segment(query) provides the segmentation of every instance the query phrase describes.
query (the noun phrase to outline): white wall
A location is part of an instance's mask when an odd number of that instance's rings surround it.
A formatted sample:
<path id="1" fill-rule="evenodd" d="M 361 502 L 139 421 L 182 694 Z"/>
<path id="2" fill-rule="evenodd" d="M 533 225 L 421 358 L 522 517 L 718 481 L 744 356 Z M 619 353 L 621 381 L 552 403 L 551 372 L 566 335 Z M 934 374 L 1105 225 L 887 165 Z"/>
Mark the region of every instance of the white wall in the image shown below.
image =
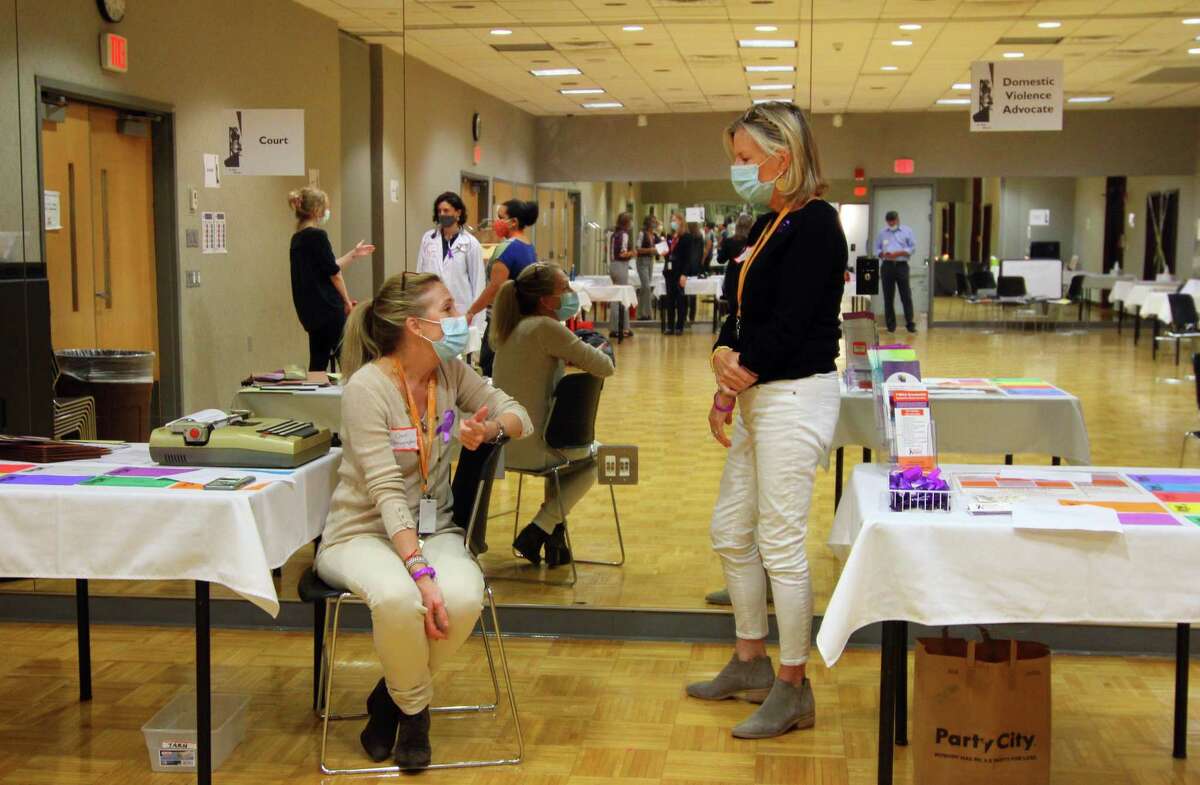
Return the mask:
<path id="1" fill-rule="evenodd" d="M 1034 241 L 1059 241 L 1062 259 L 1067 261 L 1074 251 L 1075 199 L 1075 178 L 1054 177 L 1038 178 L 1006 178 L 1001 179 L 1001 218 L 997 256 L 1003 259 L 1020 259 L 1028 255 L 1030 243 Z M 1051 223 L 1047 226 L 1029 226 L 1029 212 L 1038 209 L 1049 209 Z"/>

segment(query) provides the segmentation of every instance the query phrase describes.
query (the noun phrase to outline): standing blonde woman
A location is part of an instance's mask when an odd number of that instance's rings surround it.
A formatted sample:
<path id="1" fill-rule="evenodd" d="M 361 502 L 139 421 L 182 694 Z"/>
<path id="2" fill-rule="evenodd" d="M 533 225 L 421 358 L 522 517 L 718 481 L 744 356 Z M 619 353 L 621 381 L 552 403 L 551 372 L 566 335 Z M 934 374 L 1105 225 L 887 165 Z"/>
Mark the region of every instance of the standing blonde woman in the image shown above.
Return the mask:
<path id="1" fill-rule="evenodd" d="M 839 414 L 839 386 L 835 370 L 840 333 L 839 312 L 848 250 L 835 208 L 819 198 L 825 188 L 810 127 L 801 110 L 791 103 L 777 102 L 754 106 L 728 128 L 725 143 L 732 160 L 731 180 L 738 193 L 751 204 L 768 206 L 750 233 L 750 245 L 740 269 L 731 313 L 724 324 L 711 359 L 717 385 L 708 421 L 714 438 L 729 450 L 711 526 L 712 545 L 720 557 L 735 614 L 736 640 L 734 657 L 714 679 L 687 686 L 690 696 L 712 700 L 741 697 L 763 704 L 732 731 L 738 738 L 766 738 L 815 724 L 815 702 L 806 671 L 811 639 L 812 595 L 805 543 L 816 468 L 829 447 Z M 773 589 L 781 652 L 778 678 L 766 653 L 768 579 Z M 732 441 L 724 429 L 733 423 Z"/>
<path id="2" fill-rule="evenodd" d="M 356 306 L 347 322 L 342 365 L 347 376 L 342 401 L 343 459 L 315 567 L 323 581 L 349 589 L 370 607 L 376 651 L 385 674 L 367 700 L 369 720 L 359 737 L 364 750 L 377 763 L 392 755 L 402 770 L 427 768 L 431 757 L 429 737 L 432 675 L 469 637 L 482 608 L 483 578 L 464 545 L 464 533 L 452 520 L 450 435 L 458 411 L 475 413 L 458 424 L 457 437 L 467 451 L 507 436 L 516 440 L 531 432 L 529 417 L 521 406 L 480 377 L 457 356 L 465 349 L 469 330 L 446 286 L 435 275 L 406 273 L 387 279 L 374 299 Z"/>
<path id="3" fill-rule="evenodd" d="M 340 258 L 335 256 L 327 234 L 321 226 L 329 220 L 331 214 L 328 196 L 321 189 L 306 186 L 289 193 L 289 204 L 299 222 L 290 242 L 290 266 L 292 294 L 296 313 L 309 338 L 309 371 L 326 371 L 336 359 L 345 321 L 353 306 L 341 271 L 354 259 L 373 254 L 375 246 L 362 241 Z"/>

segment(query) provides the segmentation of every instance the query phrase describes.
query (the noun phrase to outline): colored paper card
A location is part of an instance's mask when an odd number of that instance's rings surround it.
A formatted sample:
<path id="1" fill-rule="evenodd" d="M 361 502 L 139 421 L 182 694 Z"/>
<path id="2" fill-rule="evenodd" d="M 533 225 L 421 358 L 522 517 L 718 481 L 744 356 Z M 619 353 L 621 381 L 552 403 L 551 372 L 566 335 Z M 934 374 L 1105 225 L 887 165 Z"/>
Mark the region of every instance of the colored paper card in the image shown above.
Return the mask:
<path id="1" fill-rule="evenodd" d="M 1004 393 L 1011 396 L 1034 397 L 1067 397 L 1068 394 L 1056 388 L 1025 388 L 1001 387 Z"/>
<path id="2" fill-rule="evenodd" d="M 89 476 L 79 475 L 62 475 L 40 474 L 16 473 L 0 478 L 0 484 L 7 485 L 69 486 L 82 484 L 93 478 Z"/>
<path id="3" fill-rule="evenodd" d="M 202 490 L 205 488 L 202 484 L 187 482 L 177 482 L 169 486 L 169 489 L 174 490 Z"/>
<path id="4" fill-rule="evenodd" d="M 1091 475 L 1091 484 L 1096 486 L 1107 487 L 1126 487 L 1127 484 L 1121 479 L 1119 475 L 1109 474 L 1094 474 Z"/>
<path id="5" fill-rule="evenodd" d="M 993 480 L 960 480 L 960 487 L 964 488 L 989 488 L 994 489 L 999 487 L 997 482 Z"/>
<path id="6" fill-rule="evenodd" d="M 34 468 L 37 464 L 19 463 L 0 463 L 0 475 L 23 471 Z"/>
<path id="7" fill-rule="evenodd" d="M 1200 516 L 1196 515 L 1189 515 L 1185 517 L 1189 522 L 1193 524 L 1200 525 Z"/>
<path id="8" fill-rule="evenodd" d="M 1140 484 L 1183 484 L 1195 486 L 1200 486 L 1200 475 L 1170 474 L 1149 475 L 1143 474 L 1130 474 L 1129 478 Z"/>
<path id="9" fill-rule="evenodd" d="M 188 473 L 192 469 L 188 468 L 172 468 L 152 466 L 143 467 L 139 466 L 126 466 L 107 472 L 107 476 L 141 477 L 170 477 L 175 475 Z"/>
<path id="10" fill-rule="evenodd" d="M 1144 490 L 1154 493 L 1200 493 L 1200 485 L 1192 485 L 1176 483 L 1142 483 L 1141 486 Z"/>
<path id="11" fill-rule="evenodd" d="M 1070 482 L 1066 481 L 1044 480 L 1034 480 L 1036 487 L 1046 489 L 1061 489 L 1070 490 L 1074 489 L 1074 485 Z"/>
<path id="12" fill-rule="evenodd" d="M 1136 502 L 1093 500 L 1085 501 L 1061 499 L 1058 504 L 1066 506 L 1088 505 L 1109 508 L 1121 513 L 1150 513 L 1165 514 L 1163 506 L 1149 501 Z"/>
<path id="13" fill-rule="evenodd" d="M 166 488 L 175 484 L 174 480 L 163 478 L 148 477 L 100 476 L 87 481 L 87 486 L 116 487 L 155 488 Z"/>
<path id="14" fill-rule="evenodd" d="M 1002 385 L 1026 385 L 1051 386 L 1042 379 L 1035 378 L 994 378 L 990 380 L 994 383 Z"/>
<path id="15" fill-rule="evenodd" d="M 1166 506 L 1173 512 L 1186 515 L 1200 515 L 1200 503 L 1171 503 Z"/>
<path id="16" fill-rule="evenodd" d="M 1118 513 L 1118 517 L 1122 525 L 1136 525 L 1163 526 L 1182 525 L 1173 516 L 1165 514 L 1139 513 Z"/>
<path id="17" fill-rule="evenodd" d="M 1159 492 L 1154 494 L 1155 497 L 1164 502 L 1185 502 L 1189 503 L 1200 502 L 1200 492 L 1182 493 L 1184 492 Z"/>

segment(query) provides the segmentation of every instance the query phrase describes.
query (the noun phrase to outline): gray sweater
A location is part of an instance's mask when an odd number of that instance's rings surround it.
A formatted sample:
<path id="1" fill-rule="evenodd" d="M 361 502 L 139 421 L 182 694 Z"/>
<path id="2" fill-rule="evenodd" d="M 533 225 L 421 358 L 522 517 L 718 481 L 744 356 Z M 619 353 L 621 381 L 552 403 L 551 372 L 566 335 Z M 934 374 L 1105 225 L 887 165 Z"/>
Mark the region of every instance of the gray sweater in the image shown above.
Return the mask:
<path id="1" fill-rule="evenodd" d="M 497 348 L 493 377 L 495 385 L 518 401 L 528 413 L 534 428 L 531 438 L 506 446 L 504 464 L 515 468 L 540 470 L 558 461 L 545 445 L 544 436 L 547 415 L 555 386 L 564 373 L 564 361 L 597 377 L 609 377 L 614 371 L 613 363 L 605 353 L 583 342 L 562 323 L 547 316 L 527 316 L 521 320 L 506 341 Z"/>

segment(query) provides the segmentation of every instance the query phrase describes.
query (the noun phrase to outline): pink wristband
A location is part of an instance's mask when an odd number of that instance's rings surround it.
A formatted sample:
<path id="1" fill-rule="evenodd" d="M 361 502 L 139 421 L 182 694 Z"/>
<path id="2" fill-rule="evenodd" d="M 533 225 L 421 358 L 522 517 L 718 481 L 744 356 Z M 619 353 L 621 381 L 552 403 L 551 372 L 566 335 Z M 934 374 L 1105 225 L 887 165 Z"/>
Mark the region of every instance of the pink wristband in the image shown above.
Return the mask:
<path id="1" fill-rule="evenodd" d="M 428 576 L 436 580 L 436 572 L 432 566 L 426 566 L 412 573 L 411 577 L 414 581 L 418 581 L 420 578 Z"/>
<path id="2" fill-rule="evenodd" d="M 728 408 L 724 408 L 718 405 L 717 400 L 719 394 L 715 392 L 713 400 L 713 408 L 718 411 L 724 413 L 732 412 L 734 409 L 734 404 L 731 404 Z"/>

